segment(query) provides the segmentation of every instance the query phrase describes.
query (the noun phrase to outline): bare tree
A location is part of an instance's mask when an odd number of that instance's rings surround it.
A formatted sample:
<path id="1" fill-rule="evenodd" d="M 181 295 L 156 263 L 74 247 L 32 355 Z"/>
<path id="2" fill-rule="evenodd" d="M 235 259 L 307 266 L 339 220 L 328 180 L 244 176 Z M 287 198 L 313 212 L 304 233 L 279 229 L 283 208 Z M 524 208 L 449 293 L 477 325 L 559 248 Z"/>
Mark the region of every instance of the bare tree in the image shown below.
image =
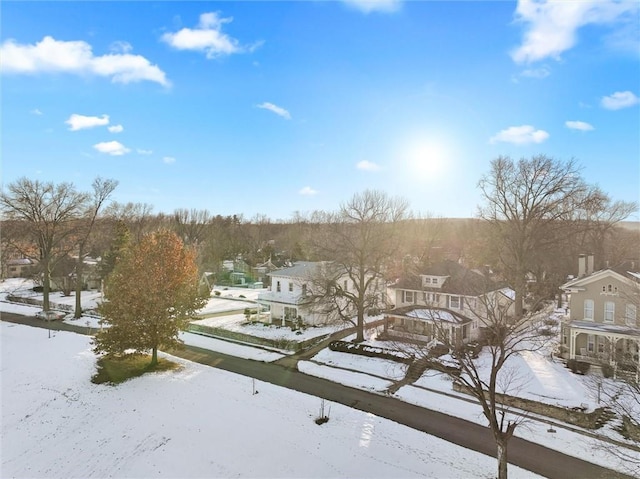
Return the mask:
<path id="1" fill-rule="evenodd" d="M 340 319 L 356 325 L 356 342 L 364 341 L 364 319 L 368 309 L 382 307 L 380 300 L 381 281 L 385 266 L 398 243 L 398 223 L 405 218 L 407 207 L 406 201 L 399 198 L 391 198 L 381 191 L 366 190 L 362 193 L 356 194 L 347 202 L 342 205 L 337 213 L 326 214 L 322 222 L 322 228 L 318 231 L 314 242 L 320 256 L 329 261 L 331 266 L 324 269 L 322 277 L 312 279 L 311 299 L 316 309 L 336 315 Z"/>
<path id="2" fill-rule="evenodd" d="M 586 232 L 588 241 L 590 245 L 590 251 L 594 254 L 596 265 L 596 269 L 603 269 L 606 260 L 605 245 L 607 240 L 614 232 L 616 225 L 625 220 L 633 213 L 638 210 L 638 202 L 616 201 L 612 200 L 610 196 L 598 189 L 593 192 L 592 199 L 587 207 L 584 211 L 586 224 Z"/>
<path id="3" fill-rule="evenodd" d="M 33 252 L 25 250 L 24 245 L 36 244 L 35 257 L 41 266 L 43 277 L 43 311 L 49 311 L 49 296 L 51 284 L 51 272 L 56 263 L 76 246 L 74 235 L 77 234 L 77 222 L 84 212 L 88 198 L 86 194 L 77 191 L 71 183 L 54 184 L 50 182 L 45 183 L 22 178 L 8 185 L 7 189 L 0 194 L 0 205 L 6 219 L 22 221 L 26 224 L 24 241 L 15 243 L 28 257 L 34 257 Z"/>
<path id="4" fill-rule="evenodd" d="M 75 270 L 76 276 L 76 289 L 74 318 L 80 318 L 82 314 L 81 297 L 83 285 L 83 270 L 87 244 L 91 236 L 95 224 L 102 207 L 114 191 L 118 184 L 117 180 L 109 179 L 104 179 L 97 177 L 92 184 L 93 194 L 85 212 L 83 216 L 79 221 L 78 230 L 78 256 Z"/>
<path id="5" fill-rule="evenodd" d="M 198 245 L 205 239 L 209 225 L 211 224 L 212 218 L 208 210 L 186 209 L 176 209 L 173 214 L 173 224 L 175 232 L 182 240 L 186 245 Z"/>
<path id="6" fill-rule="evenodd" d="M 505 275 L 516 291 L 516 315 L 521 316 L 523 312 L 523 300 L 526 290 L 526 274 L 530 270 L 536 252 L 558 241 L 560 236 L 576 232 L 569 220 L 575 217 L 577 211 L 583 210 L 593 198 L 592 190 L 583 180 L 579 173 L 579 168 L 573 160 L 563 162 L 540 154 L 529 159 L 524 158 L 516 162 L 508 157 L 499 157 L 491 162 L 491 171 L 482 177 L 478 184 L 485 202 L 478 214 L 490 225 L 491 243 L 497 250 L 497 254 Z"/>
<path id="7" fill-rule="evenodd" d="M 475 297 L 464 306 L 471 319 L 476 323 L 481 334 L 480 343 L 466 343 L 461 334 L 453 327 L 447 310 L 427 309 L 426 320 L 429 324 L 428 331 L 432 340 L 442 345 L 451 352 L 451 359 L 445 362 L 433 357 L 430 347 L 422 341 L 408 342 L 395 342 L 394 347 L 418 359 L 422 360 L 451 377 L 466 392 L 477 400 L 492 432 L 497 449 L 498 479 L 507 479 L 508 444 L 518 426 L 527 420 L 527 414 L 513 413 L 509 398 L 518 394 L 526 381 L 509 362 L 510 358 L 523 352 L 541 350 L 550 337 L 541 333 L 543 325 L 544 313 L 516 317 L 513 313 L 513 300 L 505 290 L 495 290 Z"/>
<path id="8" fill-rule="evenodd" d="M 152 205 L 145 203 L 134 203 L 130 202 L 123 204 L 114 201 L 104 213 L 112 217 L 116 220 L 121 220 L 125 222 L 131 234 L 133 242 L 139 242 L 144 235 L 152 230 L 153 217 L 152 213 L 153 209 Z"/>

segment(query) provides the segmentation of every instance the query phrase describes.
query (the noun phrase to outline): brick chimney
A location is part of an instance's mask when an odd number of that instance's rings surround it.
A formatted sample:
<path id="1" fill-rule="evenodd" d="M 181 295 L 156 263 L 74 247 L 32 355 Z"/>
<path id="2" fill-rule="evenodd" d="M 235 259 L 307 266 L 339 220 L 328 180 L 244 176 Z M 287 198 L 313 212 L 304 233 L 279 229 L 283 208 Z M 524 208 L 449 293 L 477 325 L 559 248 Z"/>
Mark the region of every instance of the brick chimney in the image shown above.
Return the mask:
<path id="1" fill-rule="evenodd" d="M 578 278 L 584 277 L 586 274 L 586 255 L 584 254 L 580 254 L 578 258 Z"/>
<path id="2" fill-rule="evenodd" d="M 590 252 L 587 256 L 586 271 L 586 275 L 591 275 L 594 271 L 594 254 Z"/>

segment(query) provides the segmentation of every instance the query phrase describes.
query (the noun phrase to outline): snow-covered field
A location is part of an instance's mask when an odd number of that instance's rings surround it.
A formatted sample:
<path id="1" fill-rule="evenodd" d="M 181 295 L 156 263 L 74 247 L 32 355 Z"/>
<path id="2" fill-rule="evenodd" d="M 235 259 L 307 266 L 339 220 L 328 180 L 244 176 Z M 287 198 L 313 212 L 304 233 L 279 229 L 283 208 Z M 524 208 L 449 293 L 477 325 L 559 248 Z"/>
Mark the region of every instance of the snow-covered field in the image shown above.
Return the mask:
<path id="1" fill-rule="evenodd" d="M 373 415 L 336 404 L 328 404 L 330 421 L 320 427 L 314 423 L 320 408 L 320 399 L 264 383 L 255 384 L 259 394 L 253 394 L 252 379 L 177 359 L 182 365 L 181 370 L 136 378 L 115 387 L 90 383 L 96 362 L 88 337 L 60 331 L 51 340 L 38 329 L 3 322 L 0 326 L 2 349 L 2 477 L 92 478 L 97 477 L 173 478 L 220 477 L 348 477 L 352 478 L 401 477 L 491 478 L 495 476 L 495 459 L 457 446 Z M 509 476 L 516 478 L 537 477 L 512 465 Z"/>
<path id="2" fill-rule="evenodd" d="M 555 405 L 570 407 L 585 404 L 591 409 L 598 406 L 592 382 L 585 381 L 585 377 L 574 375 L 560 362 L 547 355 L 526 352 L 514 358 L 510 365 L 521 379 L 520 396 Z M 297 364 L 301 371 L 347 385 L 383 394 L 396 381 L 403 377 L 406 366 L 386 360 L 360 357 L 324 349 L 309 361 L 302 361 Z M 453 393 L 450 381 L 442 375 L 428 372 L 413 385 L 401 387 L 394 395 L 399 399 L 483 424 L 487 424 L 478 406 L 466 401 L 467 397 Z M 624 470 L 617 459 L 602 451 L 600 440 L 556 426 L 556 433 L 548 433 L 549 423 L 530 421 L 527 425 L 517 429 L 516 434 L 524 438 L 611 468 Z M 281 358 L 285 355 L 245 345 L 235 344 L 190 333 L 184 333 L 180 336 L 187 344 L 259 361 L 271 362 Z M 228 328 L 239 328 L 244 316 L 203 319 L 219 326 L 223 324 Z M 0 310 L 16 312 L 22 314 L 34 314 L 40 308 L 0 302 Z M 260 330 L 263 334 L 292 334 L 288 328 L 271 328 L 258 325 L 252 327 Z M 621 440 L 620 435 L 609 425 L 596 433 Z M 375 330 L 370 330 L 368 344 L 385 345 L 376 340 Z M 5 341 L 3 336 L 3 406 L 6 377 L 4 370 Z M 56 341 L 65 334 L 57 333 Z M 91 356 L 90 350 L 81 354 Z M 80 324 L 84 325 L 84 319 L 89 319 L 82 317 Z M 275 476 L 287 475 L 273 472 Z M 398 473 L 402 478 L 408 474 Z M 46 339 L 46 335 L 41 334 L 41 339 Z M 291 339 L 300 339 L 297 335 Z M 343 475 L 338 473 L 325 475 Z M 238 474 L 246 477 L 245 473 Z"/>
<path id="3" fill-rule="evenodd" d="M 548 356 L 528 352 L 514 358 L 510 365 L 520 379 L 518 395 L 549 404 L 572 406 L 585 404 L 591 409 L 598 407 L 593 384 L 587 377 L 573 374 L 559 362 L 554 361 Z M 297 366 L 300 371 L 345 385 L 383 394 L 403 369 L 402 365 L 390 366 L 389 361 L 373 358 L 359 358 L 347 353 L 337 352 L 324 349 L 309 361 L 300 361 Z M 515 431 L 517 436 L 576 457 L 613 469 L 628 473 L 630 467 L 604 449 L 604 441 L 575 431 L 593 432 L 574 427 L 563 428 L 561 423 L 554 422 L 555 433 L 548 432 L 550 422 L 546 419 L 542 421 L 529 420 Z M 451 380 L 445 375 L 429 370 L 414 384 L 401 387 L 393 396 L 404 401 L 484 425 L 488 424 L 478 404 L 470 401 L 468 396 L 453 392 Z M 602 437 L 610 437 L 623 442 L 623 438 L 613 429 L 614 422 L 595 432 Z M 373 333 L 366 343 L 384 347 L 384 342 L 377 342 Z M 629 454 L 640 463 L 640 453 L 628 450 Z M 447 395 L 434 394 L 434 390 Z"/>

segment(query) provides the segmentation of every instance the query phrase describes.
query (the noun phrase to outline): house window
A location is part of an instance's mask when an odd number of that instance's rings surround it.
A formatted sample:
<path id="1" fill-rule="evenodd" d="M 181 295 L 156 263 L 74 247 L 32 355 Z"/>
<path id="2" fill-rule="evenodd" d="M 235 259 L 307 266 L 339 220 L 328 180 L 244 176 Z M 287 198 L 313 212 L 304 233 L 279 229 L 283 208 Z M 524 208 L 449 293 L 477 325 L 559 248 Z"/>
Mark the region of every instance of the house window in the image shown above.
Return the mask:
<path id="1" fill-rule="evenodd" d="M 450 308 L 461 309 L 461 304 L 462 304 L 461 300 L 459 296 L 450 296 L 449 299 L 449 306 Z"/>
<path id="2" fill-rule="evenodd" d="M 584 302 L 584 319 L 593 320 L 594 318 L 594 301 L 590 299 L 586 299 Z"/>
<path id="3" fill-rule="evenodd" d="M 289 292 L 293 292 L 293 282 L 289 282 L 288 284 L 288 288 Z"/>
<path id="4" fill-rule="evenodd" d="M 343 285 L 343 289 L 344 291 L 348 291 L 348 284 L 347 280 L 344 280 Z"/>
<path id="5" fill-rule="evenodd" d="M 607 301 L 604 305 L 604 321 L 607 322 L 613 322 L 614 320 L 615 308 L 615 303 L 611 301 Z"/>
<path id="6" fill-rule="evenodd" d="M 276 286 L 276 290 L 277 292 L 281 292 L 281 285 L 280 281 L 277 281 Z"/>
<path id="7" fill-rule="evenodd" d="M 432 278 L 432 283 L 434 284 L 438 284 L 438 278 Z"/>
<path id="8" fill-rule="evenodd" d="M 592 353 L 595 351 L 595 339 L 594 335 L 588 335 L 587 344 L 587 352 Z"/>
<path id="9" fill-rule="evenodd" d="M 306 295 L 307 293 L 307 285 L 306 283 L 302 285 L 302 295 Z"/>
<path id="10" fill-rule="evenodd" d="M 415 296 L 413 291 L 404 291 L 404 298 L 403 302 L 406 303 L 413 303 L 414 301 Z"/>
<path id="11" fill-rule="evenodd" d="M 427 285 L 431 283 L 431 278 L 427 277 L 425 277 L 423 283 L 423 284 Z"/>
<path id="12" fill-rule="evenodd" d="M 635 304 L 627 304 L 626 307 L 625 316 L 625 320 L 626 324 L 630 326 L 636 326 L 637 308 Z"/>

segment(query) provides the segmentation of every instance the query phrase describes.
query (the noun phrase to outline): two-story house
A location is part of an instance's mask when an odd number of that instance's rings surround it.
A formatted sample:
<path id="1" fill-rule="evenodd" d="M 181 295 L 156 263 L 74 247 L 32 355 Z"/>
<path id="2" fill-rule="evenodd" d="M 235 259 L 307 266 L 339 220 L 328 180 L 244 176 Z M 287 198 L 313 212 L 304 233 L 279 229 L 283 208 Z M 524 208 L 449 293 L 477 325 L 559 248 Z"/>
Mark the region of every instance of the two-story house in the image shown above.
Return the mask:
<path id="1" fill-rule="evenodd" d="M 311 310 L 308 299 L 308 288 L 311 280 L 319 263 L 313 262 L 297 262 L 291 266 L 267 273 L 271 283 L 268 291 L 258 295 L 257 301 L 271 312 L 271 321 L 275 323 L 292 321 L 299 317 L 305 324 L 315 325 L 324 323 L 322 318 Z"/>
<path id="2" fill-rule="evenodd" d="M 307 325 L 322 325 L 335 320 L 334 316 L 320 308 L 316 308 L 312 302 L 317 291 L 320 278 L 328 271 L 337 294 L 356 290 L 353 282 L 346 273 L 341 273 L 341 269 L 335 270 L 329 267 L 330 263 L 301 261 L 287 267 L 273 271 L 267 274 L 270 279 L 269 291 L 259 294 L 257 301 L 271 312 L 271 322 L 284 324 L 290 321 L 297 320 Z M 371 290 L 374 294 L 382 290 L 382 279 L 372 283 Z M 350 310 L 347 305 L 343 312 Z M 342 304 L 338 299 L 338 304 Z"/>
<path id="3" fill-rule="evenodd" d="M 563 322 L 561 331 L 562 339 L 562 356 L 568 359 L 577 359 L 593 363 L 623 364 L 637 368 L 640 348 L 640 325 L 637 318 L 640 301 L 640 270 L 638 262 L 628 262 L 615 267 L 593 272 L 593 255 L 580 255 L 579 260 L 578 276 L 559 287 L 570 296 L 569 302 L 570 308 L 569 318 Z"/>
<path id="4" fill-rule="evenodd" d="M 499 303 L 502 314 L 510 315 L 514 313 L 513 301 L 515 296 L 513 290 L 493 280 L 485 273 L 467 268 L 454 261 L 446 260 L 430 266 L 418 272 L 401 278 L 393 285 L 389 287 L 390 295 L 396 307 L 387 314 L 388 334 L 399 336 L 410 336 L 414 339 L 428 342 L 434 339 L 437 334 L 445 334 L 448 341 L 459 343 L 480 339 L 487 324 L 491 319 L 487 311 L 488 306 L 494 311 Z"/>

